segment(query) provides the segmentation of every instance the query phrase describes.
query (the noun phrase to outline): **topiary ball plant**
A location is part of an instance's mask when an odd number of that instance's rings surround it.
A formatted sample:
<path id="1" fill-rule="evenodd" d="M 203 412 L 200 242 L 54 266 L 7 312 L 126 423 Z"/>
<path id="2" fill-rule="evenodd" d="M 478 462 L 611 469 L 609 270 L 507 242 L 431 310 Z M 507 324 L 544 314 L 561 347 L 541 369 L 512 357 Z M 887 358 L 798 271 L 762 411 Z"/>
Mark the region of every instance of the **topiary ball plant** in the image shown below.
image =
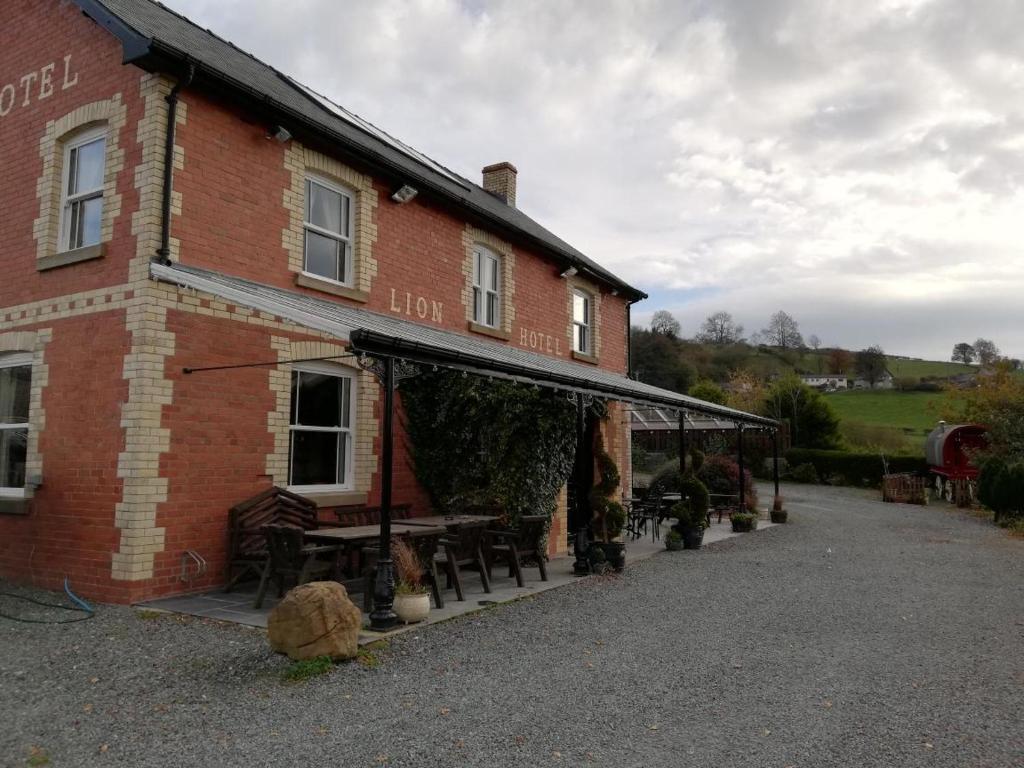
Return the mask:
<path id="1" fill-rule="evenodd" d="M 675 504 L 670 513 L 677 521 L 677 525 L 681 530 L 690 529 L 697 529 L 702 530 L 707 527 L 707 514 L 710 503 L 708 488 L 699 480 L 691 476 L 686 478 L 681 482 L 679 491 L 681 496 L 681 501 Z"/>

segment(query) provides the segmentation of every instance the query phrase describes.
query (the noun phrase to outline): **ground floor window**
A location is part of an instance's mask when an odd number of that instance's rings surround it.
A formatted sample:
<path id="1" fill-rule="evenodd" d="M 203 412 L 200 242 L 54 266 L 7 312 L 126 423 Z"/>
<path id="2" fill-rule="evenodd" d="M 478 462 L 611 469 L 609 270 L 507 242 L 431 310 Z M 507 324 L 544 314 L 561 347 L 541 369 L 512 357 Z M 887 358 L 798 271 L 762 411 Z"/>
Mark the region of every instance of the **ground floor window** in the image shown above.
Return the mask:
<path id="1" fill-rule="evenodd" d="M 305 365 L 292 371 L 291 391 L 289 466 L 289 486 L 298 489 L 351 489 L 354 422 L 354 376 L 342 368 L 326 365 Z"/>
<path id="2" fill-rule="evenodd" d="M 29 423 L 29 411 L 31 380 L 31 354 L 14 354 L 0 357 L 0 497 L 23 497 L 26 478 L 26 464 Z"/>

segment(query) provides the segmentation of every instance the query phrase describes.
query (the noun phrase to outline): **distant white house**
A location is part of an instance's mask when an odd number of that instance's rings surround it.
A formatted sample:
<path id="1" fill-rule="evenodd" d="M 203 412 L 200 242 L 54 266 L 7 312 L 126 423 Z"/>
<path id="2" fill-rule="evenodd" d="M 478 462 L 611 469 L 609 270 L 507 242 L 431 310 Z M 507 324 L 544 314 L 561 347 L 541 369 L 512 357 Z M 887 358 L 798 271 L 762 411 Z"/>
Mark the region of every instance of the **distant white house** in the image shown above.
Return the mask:
<path id="1" fill-rule="evenodd" d="M 803 375 L 800 377 L 802 382 L 810 387 L 827 391 L 844 390 L 848 388 L 848 381 L 845 375 L 821 374 L 816 375 Z"/>
<path id="2" fill-rule="evenodd" d="M 889 389 L 893 389 L 895 385 L 892 373 L 887 368 L 877 380 L 873 388 L 882 390 Z M 872 388 L 870 382 L 866 379 L 862 377 L 858 377 L 853 380 L 852 387 L 855 389 L 868 389 Z"/>

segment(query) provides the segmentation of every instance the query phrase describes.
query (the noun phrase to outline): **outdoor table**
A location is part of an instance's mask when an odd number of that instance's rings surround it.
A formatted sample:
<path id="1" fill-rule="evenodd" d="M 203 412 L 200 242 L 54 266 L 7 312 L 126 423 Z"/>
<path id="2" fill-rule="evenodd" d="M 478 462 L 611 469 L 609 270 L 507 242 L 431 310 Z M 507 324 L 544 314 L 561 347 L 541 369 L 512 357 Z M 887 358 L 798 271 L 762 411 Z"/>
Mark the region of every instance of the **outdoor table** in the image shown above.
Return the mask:
<path id="1" fill-rule="evenodd" d="M 306 532 L 306 539 L 350 544 L 379 539 L 382 527 L 378 524 L 370 525 L 343 527 L 320 528 Z M 429 525 L 410 525 L 408 521 L 392 522 L 390 532 L 394 535 L 402 535 L 417 536 L 443 533 L 444 529 Z"/>
<path id="2" fill-rule="evenodd" d="M 406 526 L 442 526 L 448 530 L 453 532 L 466 525 L 488 524 L 497 520 L 495 516 L 464 514 L 455 515 L 437 515 L 408 518 L 401 522 Z"/>
<path id="3" fill-rule="evenodd" d="M 709 498 L 711 502 L 711 508 L 717 509 L 718 513 L 718 522 L 721 523 L 722 519 L 723 511 L 731 506 L 731 502 L 735 501 L 738 507 L 739 494 L 709 494 Z M 711 512 L 709 508 L 709 521 Z M 730 515 L 731 518 L 731 510 Z"/>

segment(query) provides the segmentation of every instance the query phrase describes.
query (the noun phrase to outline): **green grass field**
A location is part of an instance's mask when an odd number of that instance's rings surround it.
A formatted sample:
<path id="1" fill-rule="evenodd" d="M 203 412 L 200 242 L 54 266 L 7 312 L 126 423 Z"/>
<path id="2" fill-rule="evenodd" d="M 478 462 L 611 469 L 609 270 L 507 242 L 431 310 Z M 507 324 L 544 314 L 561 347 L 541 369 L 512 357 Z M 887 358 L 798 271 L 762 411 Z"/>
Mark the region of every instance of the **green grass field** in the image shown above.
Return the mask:
<path id="1" fill-rule="evenodd" d="M 933 377 L 945 378 L 962 373 L 977 373 L 978 367 L 958 363 L 941 361 L 911 360 L 888 357 L 888 368 L 894 377 L 912 377 L 916 378 Z"/>
<path id="2" fill-rule="evenodd" d="M 938 420 L 938 416 L 928 408 L 930 403 L 940 404 L 943 393 L 909 392 L 905 393 L 889 390 L 855 390 L 826 395 L 827 400 L 841 420 L 863 424 L 893 427 L 925 434 L 933 428 Z"/>

